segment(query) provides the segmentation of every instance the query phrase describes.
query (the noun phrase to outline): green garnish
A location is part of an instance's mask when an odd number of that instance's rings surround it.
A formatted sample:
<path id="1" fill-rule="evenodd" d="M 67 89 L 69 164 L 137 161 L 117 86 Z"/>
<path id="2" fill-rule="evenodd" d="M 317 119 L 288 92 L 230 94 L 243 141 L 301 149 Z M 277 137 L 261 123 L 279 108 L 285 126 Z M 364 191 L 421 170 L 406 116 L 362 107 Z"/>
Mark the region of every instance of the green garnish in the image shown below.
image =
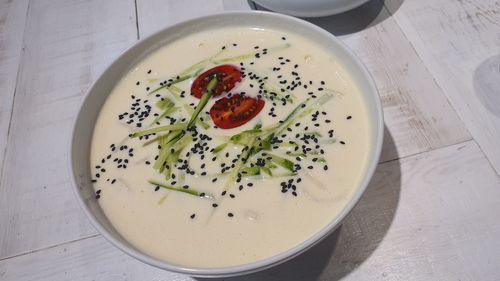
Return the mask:
<path id="1" fill-rule="evenodd" d="M 229 143 L 224 143 L 220 145 L 217 146 L 217 148 L 216 146 L 212 152 L 215 153 L 217 153 L 225 149 L 225 148 L 228 144 Z"/>
<path id="2" fill-rule="evenodd" d="M 180 76 L 175 77 L 177 78 L 171 79 L 170 78 L 171 81 L 164 84 L 152 90 L 148 93 L 147 94 L 149 95 L 157 92 L 161 90 L 162 89 L 166 88 L 189 79 L 195 76 L 197 76 L 202 69 L 200 69 L 192 73 L 187 74 Z"/>
<path id="3" fill-rule="evenodd" d="M 267 155 L 271 157 L 272 158 L 271 160 L 278 165 L 292 172 L 294 172 L 294 163 L 291 161 L 283 157 L 278 156 L 273 154 L 268 153 Z"/>
<path id="4" fill-rule="evenodd" d="M 250 167 L 242 168 L 240 171 L 241 175 L 245 177 L 253 176 L 261 174 L 260 173 L 260 168 L 257 166 L 253 166 L 255 167 Z"/>
<path id="5" fill-rule="evenodd" d="M 218 81 L 217 77 L 215 77 L 211 79 L 211 80 L 208 84 L 206 89 L 194 111 L 192 115 L 190 120 L 187 125 L 187 129 L 188 129 L 192 128 L 198 117 L 200 113 L 204 108 L 208 102 L 208 100 L 212 97 L 213 93 L 213 91 L 217 85 Z"/>
<path id="6" fill-rule="evenodd" d="M 213 198 L 213 196 L 200 192 L 190 188 L 186 189 L 181 187 L 177 187 L 161 183 L 151 179 L 147 181 L 153 185 L 161 187 L 161 188 L 168 189 L 168 190 L 180 192 L 199 197 L 208 198 Z M 203 197 L 202 195 L 203 193 Z"/>
<path id="7" fill-rule="evenodd" d="M 131 134 L 130 137 L 131 138 L 141 137 L 142 136 L 160 132 L 165 131 L 171 131 L 183 129 L 185 128 L 187 123 L 176 123 L 178 124 L 168 125 L 162 126 L 149 129 L 141 131 L 136 132 Z"/>

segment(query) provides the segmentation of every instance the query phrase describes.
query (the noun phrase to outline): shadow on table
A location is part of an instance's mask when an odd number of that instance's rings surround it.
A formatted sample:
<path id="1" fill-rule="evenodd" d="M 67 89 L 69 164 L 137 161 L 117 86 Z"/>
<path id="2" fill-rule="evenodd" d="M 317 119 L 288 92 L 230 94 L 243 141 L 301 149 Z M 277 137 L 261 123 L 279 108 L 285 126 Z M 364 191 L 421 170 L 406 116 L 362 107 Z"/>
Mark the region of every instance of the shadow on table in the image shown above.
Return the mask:
<path id="1" fill-rule="evenodd" d="M 301 18 L 323 28 L 324 29 L 337 36 L 347 35 L 358 32 L 367 28 L 378 24 L 391 16 L 402 4 L 405 0 L 370 0 L 370 1 L 350 11 L 335 15 L 323 17 L 311 18 Z M 255 3 L 251 0 L 247 0 L 249 5 L 254 10 L 260 10 L 269 11 L 269 10 Z M 384 9 L 384 5 L 386 2 L 390 4 L 391 13 Z"/>
<path id="2" fill-rule="evenodd" d="M 321 242 L 309 250 L 297 257 L 273 268 L 256 273 L 238 277 L 215 279 L 209 280 L 246 281 L 256 280 L 263 281 L 272 280 L 303 281 L 326 280 L 338 280 L 354 271 L 358 267 L 374 252 L 385 236 L 393 220 L 398 204 L 401 185 L 400 165 L 399 160 L 388 162 L 379 165 L 369 185 L 360 200 L 343 222 L 339 228 Z M 384 146 L 383 155 L 387 149 L 393 153 L 397 148 Z M 391 133 L 386 128 L 385 133 L 393 145 Z M 202 278 L 196 280 L 208 280 Z"/>
<path id="3" fill-rule="evenodd" d="M 496 55 L 488 58 L 479 65 L 476 69 L 473 76 L 473 84 L 476 95 L 485 108 L 493 114 L 498 117 L 500 117 L 500 55 Z"/>

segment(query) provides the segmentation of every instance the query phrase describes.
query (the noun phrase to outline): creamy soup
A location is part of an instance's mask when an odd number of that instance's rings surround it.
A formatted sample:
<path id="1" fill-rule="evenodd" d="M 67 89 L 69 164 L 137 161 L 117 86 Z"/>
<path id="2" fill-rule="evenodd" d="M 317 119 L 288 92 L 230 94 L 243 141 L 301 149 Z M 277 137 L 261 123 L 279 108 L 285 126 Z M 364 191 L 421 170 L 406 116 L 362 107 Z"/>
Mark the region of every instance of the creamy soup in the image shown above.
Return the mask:
<path id="1" fill-rule="evenodd" d="M 119 233 L 134 246 L 151 256 L 179 265 L 207 268 L 233 266 L 257 261 L 284 252 L 310 237 L 328 224 L 347 203 L 365 171 L 369 146 L 366 108 L 358 89 L 335 55 L 300 36 L 271 30 L 232 27 L 193 34 L 166 45 L 152 53 L 127 73 L 116 86 L 103 106 L 94 130 L 91 155 L 91 168 L 96 196 L 104 212 Z"/>

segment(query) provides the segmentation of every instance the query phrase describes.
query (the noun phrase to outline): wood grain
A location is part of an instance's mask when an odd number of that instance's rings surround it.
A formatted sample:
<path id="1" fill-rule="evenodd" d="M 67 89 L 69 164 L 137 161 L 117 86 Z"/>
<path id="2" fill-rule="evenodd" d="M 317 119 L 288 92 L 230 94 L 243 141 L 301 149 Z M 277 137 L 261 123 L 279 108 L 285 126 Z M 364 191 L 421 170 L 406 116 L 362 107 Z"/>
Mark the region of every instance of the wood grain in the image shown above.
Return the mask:
<path id="1" fill-rule="evenodd" d="M 8 146 L 6 154 L 3 180 L 0 187 L 0 258 L 2 258 L 84 237 L 95 233 L 74 199 L 68 177 L 67 150 L 69 146 L 69 137 L 73 119 L 76 114 L 82 95 L 92 81 L 113 58 L 136 40 L 135 10 L 133 1 L 73 1 L 59 0 L 57 1 L 31 1 L 26 24 L 24 51 L 21 62 Z"/>
<path id="2" fill-rule="evenodd" d="M 359 203 L 344 222 L 341 228 L 318 245 L 301 256 L 275 268 L 257 274 L 224 280 L 240 281 L 259 280 L 407 280 L 499 280 L 500 270 L 497 265 L 500 254 L 497 250 L 500 246 L 500 227 L 495 210 L 500 202 L 500 180 L 474 141 L 468 142 L 439 149 L 403 159 L 380 164 L 370 185 Z M 16 257 L 0 261 L 0 280 L 117 280 L 195 280 L 190 277 L 174 274 L 145 265 L 129 257 L 98 236 Z M 481 201 L 481 208 L 475 207 L 477 201 Z"/>
<path id="3" fill-rule="evenodd" d="M 334 16 L 314 22 L 330 31 L 337 31 L 339 26 L 355 25 L 366 17 L 373 18 L 373 23 L 361 31 L 340 37 L 361 60 L 369 70 L 377 85 L 384 110 L 384 118 L 387 129 L 391 134 L 395 144 L 390 143 L 391 139 L 386 138 L 384 142 L 384 152 L 381 161 L 386 161 L 461 142 L 471 139 L 470 135 L 423 62 L 408 41 L 398 25 L 390 16 L 389 12 L 384 7 L 379 8 L 374 0 L 358 9 L 339 16 Z"/>
<path id="4" fill-rule="evenodd" d="M 138 0 L 137 4 L 138 20 L 140 37 L 143 38 L 161 29 L 179 22 L 193 18 L 220 12 L 234 10 L 249 10 L 250 6 L 246 0 L 185 0 L 181 1 L 173 0 Z"/>
<path id="5" fill-rule="evenodd" d="M 22 0 L 20 1 L 4 1 L 0 2 L 0 182 L 1 184 L 5 150 L 7 145 L 9 126 L 11 118 L 12 108 L 15 91 L 17 75 L 22 49 L 22 44 L 26 17 L 28 6 L 28 0 Z"/>
<path id="6" fill-rule="evenodd" d="M 440 1 L 426 0 L 407 0 L 396 10 L 402 0 L 389 0 L 385 3 L 394 14 L 394 18 L 399 24 L 407 37 L 415 47 L 416 50 L 468 128 L 498 172 L 500 172 L 500 150 L 498 146 L 500 134 L 500 36 L 498 36 L 500 28 L 500 2 L 493 0 L 463 0 L 459 1 L 447 0 Z"/>

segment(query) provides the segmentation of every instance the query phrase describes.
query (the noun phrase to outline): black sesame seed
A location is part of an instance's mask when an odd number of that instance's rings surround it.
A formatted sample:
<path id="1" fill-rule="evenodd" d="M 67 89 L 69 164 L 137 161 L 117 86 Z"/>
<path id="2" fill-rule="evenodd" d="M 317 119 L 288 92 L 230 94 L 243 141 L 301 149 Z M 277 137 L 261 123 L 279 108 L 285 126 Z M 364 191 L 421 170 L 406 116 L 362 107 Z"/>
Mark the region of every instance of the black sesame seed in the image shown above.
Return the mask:
<path id="1" fill-rule="evenodd" d="M 345 118 L 348 120 L 352 119 L 352 115 L 351 117 L 350 115 Z"/>
<path id="2" fill-rule="evenodd" d="M 217 206 L 218 208 L 218 204 L 214 203 L 213 202 L 212 207 L 216 208 Z"/>
<path id="3" fill-rule="evenodd" d="M 193 214 L 189 217 L 192 219 L 194 219 L 196 215 L 197 214 Z"/>
<path id="4" fill-rule="evenodd" d="M 234 214 L 230 212 L 226 215 L 228 215 L 228 217 L 233 217 L 234 215 Z"/>
<path id="5" fill-rule="evenodd" d="M 340 144 L 345 145 L 345 142 L 344 141 L 340 141 Z"/>

